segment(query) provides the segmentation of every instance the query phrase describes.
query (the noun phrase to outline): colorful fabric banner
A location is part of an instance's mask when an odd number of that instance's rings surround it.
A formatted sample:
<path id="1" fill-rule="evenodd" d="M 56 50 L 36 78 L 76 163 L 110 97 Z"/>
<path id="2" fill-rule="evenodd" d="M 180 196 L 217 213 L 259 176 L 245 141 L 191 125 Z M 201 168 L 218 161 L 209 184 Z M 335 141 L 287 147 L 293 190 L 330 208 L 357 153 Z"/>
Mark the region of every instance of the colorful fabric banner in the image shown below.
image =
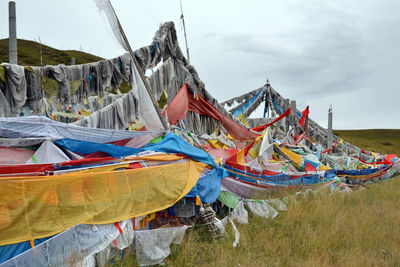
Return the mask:
<path id="1" fill-rule="evenodd" d="M 129 219 L 158 211 L 169 207 L 188 194 L 195 185 L 206 165 L 199 162 L 190 161 L 181 163 L 146 168 L 97 173 L 74 173 L 56 176 L 24 177 L 0 177 L 0 229 L 1 235 L 0 246 L 50 236 L 58 233 L 80 223 L 95 224 L 102 224 Z"/>
<path id="2" fill-rule="evenodd" d="M 283 113 L 276 119 L 273 122 L 269 123 L 253 128 L 251 129 L 257 132 L 261 132 L 262 131 L 267 127 L 268 127 L 272 125 L 278 121 L 289 115 L 291 112 L 291 108 L 290 108 Z"/>
<path id="3" fill-rule="evenodd" d="M 304 127 L 305 123 L 308 118 L 309 112 L 310 114 L 309 107 L 308 105 L 305 110 L 302 113 L 302 115 L 299 121 L 300 126 L 304 129 Z"/>
<path id="4" fill-rule="evenodd" d="M 186 115 L 188 111 L 194 112 L 199 114 L 208 116 L 214 119 L 219 121 L 232 137 L 238 140 L 248 140 L 256 138 L 259 135 L 250 131 L 236 123 L 229 118 L 225 116 L 212 105 L 199 95 L 197 99 L 193 98 L 193 93 L 189 90 L 186 84 L 184 85 L 169 105 L 166 111 L 170 125 L 177 124 L 178 120 L 182 120 Z M 165 111 L 164 114 L 165 117 Z"/>
<path id="5" fill-rule="evenodd" d="M 234 111 L 233 110 L 233 114 L 236 118 L 237 117 L 243 114 L 251 105 L 251 104 L 255 102 L 260 95 L 260 94 L 264 92 L 262 89 L 261 91 L 254 96 L 248 101 L 244 103 L 241 107 Z"/>

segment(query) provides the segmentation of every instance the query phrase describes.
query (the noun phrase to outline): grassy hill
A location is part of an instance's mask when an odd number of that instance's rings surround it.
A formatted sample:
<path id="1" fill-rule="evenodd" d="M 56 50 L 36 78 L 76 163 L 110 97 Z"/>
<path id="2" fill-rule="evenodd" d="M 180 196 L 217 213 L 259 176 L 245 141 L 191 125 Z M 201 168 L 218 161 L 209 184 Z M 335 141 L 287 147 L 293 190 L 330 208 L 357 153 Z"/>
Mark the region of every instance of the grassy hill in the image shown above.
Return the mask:
<path id="1" fill-rule="evenodd" d="M 71 65 L 71 58 L 75 56 L 75 64 L 80 64 L 98 61 L 103 59 L 100 57 L 83 52 L 74 50 L 59 50 L 45 45 L 41 45 L 42 49 L 43 65 L 56 65 L 60 64 Z M 23 65 L 40 66 L 40 45 L 38 42 L 27 40 L 19 39 L 17 40 L 18 52 L 18 64 Z M 0 62 L 9 62 L 9 52 L 8 39 L 0 39 Z"/>
<path id="2" fill-rule="evenodd" d="M 381 153 L 388 154 L 392 154 L 392 153 L 400 155 L 400 129 L 371 129 L 369 130 L 335 130 L 334 134 L 340 137 L 354 145 L 364 149 Z"/>

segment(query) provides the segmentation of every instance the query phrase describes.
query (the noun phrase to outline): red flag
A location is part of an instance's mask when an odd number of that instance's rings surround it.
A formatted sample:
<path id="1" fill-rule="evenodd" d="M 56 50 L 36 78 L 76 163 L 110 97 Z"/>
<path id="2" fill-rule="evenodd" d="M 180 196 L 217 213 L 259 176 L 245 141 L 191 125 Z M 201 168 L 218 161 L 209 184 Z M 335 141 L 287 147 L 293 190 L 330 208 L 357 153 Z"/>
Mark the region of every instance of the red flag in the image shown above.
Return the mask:
<path id="1" fill-rule="evenodd" d="M 308 172 L 314 172 L 318 170 L 312 165 L 308 162 L 306 162 L 305 167 L 305 171 Z"/>
<path id="2" fill-rule="evenodd" d="M 259 132 L 263 131 L 266 127 L 270 126 L 276 122 L 287 116 L 291 113 L 291 108 L 290 108 L 283 113 L 276 119 L 272 122 L 264 125 L 262 125 L 251 129 L 257 132 Z"/>
<path id="3" fill-rule="evenodd" d="M 309 106 L 307 106 L 305 110 L 302 112 L 302 116 L 299 122 L 300 125 L 303 129 L 304 127 L 304 126 L 306 119 L 307 119 L 310 112 L 309 111 Z"/>

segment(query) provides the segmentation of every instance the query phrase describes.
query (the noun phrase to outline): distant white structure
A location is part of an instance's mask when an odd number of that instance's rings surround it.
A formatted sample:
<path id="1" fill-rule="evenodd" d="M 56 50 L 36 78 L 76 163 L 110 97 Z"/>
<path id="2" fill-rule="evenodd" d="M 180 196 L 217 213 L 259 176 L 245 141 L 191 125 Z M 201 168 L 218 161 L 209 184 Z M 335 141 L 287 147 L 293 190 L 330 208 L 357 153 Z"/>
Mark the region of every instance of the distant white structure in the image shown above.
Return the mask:
<path id="1" fill-rule="evenodd" d="M 17 52 L 17 45 L 16 24 L 16 4 L 14 1 L 10 1 L 9 4 L 9 63 L 12 64 L 17 64 L 17 57 L 18 59 Z"/>
<path id="2" fill-rule="evenodd" d="M 332 129 L 333 114 L 332 111 L 332 105 L 330 105 L 328 112 L 328 136 L 327 145 L 329 148 L 332 144 L 332 139 L 333 141 L 332 136 L 333 136 Z"/>

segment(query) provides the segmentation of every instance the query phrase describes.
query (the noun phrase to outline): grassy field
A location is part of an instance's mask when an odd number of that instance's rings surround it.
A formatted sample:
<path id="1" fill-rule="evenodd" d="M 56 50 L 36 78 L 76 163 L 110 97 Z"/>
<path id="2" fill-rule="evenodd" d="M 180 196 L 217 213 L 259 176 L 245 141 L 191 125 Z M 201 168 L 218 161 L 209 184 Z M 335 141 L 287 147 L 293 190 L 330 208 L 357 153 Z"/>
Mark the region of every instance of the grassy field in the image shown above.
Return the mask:
<path id="1" fill-rule="evenodd" d="M 370 130 L 335 130 L 334 134 L 355 145 L 359 147 L 364 149 L 386 154 L 400 154 L 400 129 L 372 129 Z"/>
<path id="2" fill-rule="evenodd" d="M 236 225 L 241 235 L 240 243 L 237 248 L 232 248 L 233 234 L 228 228 L 231 237 L 221 239 L 215 242 L 205 239 L 202 231 L 189 229 L 185 237 L 185 242 L 179 246 L 173 245 L 170 257 L 165 261 L 167 266 L 400 266 L 400 176 L 387 181 L 382 181 L 370 186 L 370 189 L 359 190 L 349 194 L 339 192 L 331 194 L 327 192 L 306 199 L 297 204 L 293 202 L 289 203 L 288 211 L 279 213 L 277 218 L 269 220 L 254 216 L 250 216 L 248 225 Z M 342 138 L 359 146 L 382 153 L 400 153 L 400 130 L 363 130 L 361 131 L 334 131 Z M 120 262 L 110 266 L 138 266 L 134 255 L 129 255 Z M 384 141 L 392 145 L 383 145 Z"/>
<path id="3" fill-rule="evenodd" d="M 330 194 L 326 192 L 306 199 L 297 204 L 291 203 L 286 212 L 281 212 L 276 219 L 266 220 L 260 217 L 250 216 L 248 225 L 236 225 L 241 234 L 240 243 L 237 248 L 232 248 L 233 236 L 214 242 L 204 239 L 202 232 L 198 230 L 188 230 L 183 244 L 179 246 L 173 245 L 171 256 L 166 260 L 167 266 L 400 266 L 400 225 L 398 221 L 400 217 L 400 181 L 400 177 L 387 181 L 378 183 L 367 189 L 354 192 L 350 194 L 338 193 Z M 128 256 L 121 262 L 111 266 L 137 266 L 135 256 Z"/>

